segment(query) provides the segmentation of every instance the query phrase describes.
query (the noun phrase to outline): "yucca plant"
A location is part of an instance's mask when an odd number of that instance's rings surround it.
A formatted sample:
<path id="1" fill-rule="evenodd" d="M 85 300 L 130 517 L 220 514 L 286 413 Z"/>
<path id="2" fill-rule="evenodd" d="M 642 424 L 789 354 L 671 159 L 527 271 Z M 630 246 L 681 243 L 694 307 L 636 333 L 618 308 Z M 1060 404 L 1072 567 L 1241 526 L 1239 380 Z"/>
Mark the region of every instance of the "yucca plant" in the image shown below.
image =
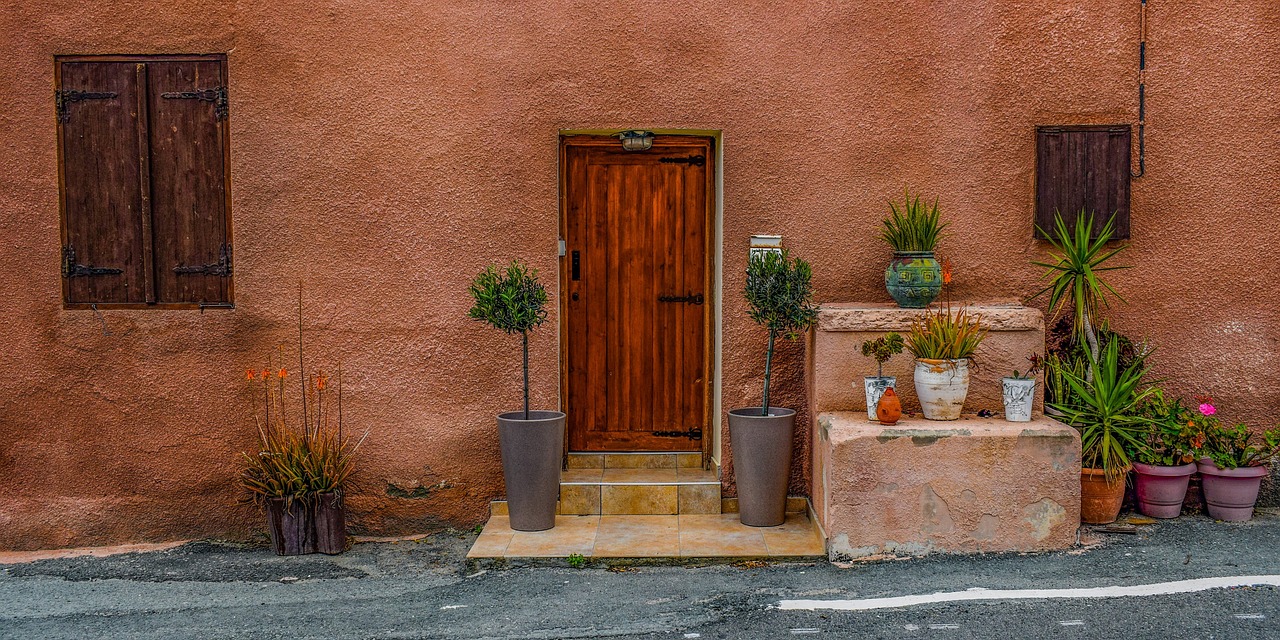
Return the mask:
<path id="1" fill-rule="evenodd" d="M 508 334 L 521 333 L 523 354 L 523 401 L 524 419 L 529 420 L 529 362 L 528 333 L 546 321 L 548 314 L 547 306 L 548 296 L 544 286 L 538 281 L 537 272 L 518 260 L 513 260 L 503 272 L 496 265 L 490 265 L 474 279 L 468 289 L 475 302 L 468 313 L 468 317 L 494 327 Z"/>
<path id="2" fill-rule="evenodd" d="M 939 307 L 933 311 L 928 311 L 912 322 L 906 340 L 906 348 L 918 359 L 953 360 L 971 358 L 987 334 L 988 328 L 982 323 L 980 315 L 970 314 L 964 307 L 952 314 L 949 308 Z"/>
<path id="3" fill-rule="evenodd" d="M 1133 455 L 1145 446 L 1144 441 L 1152 418 L 1142 410 L 1154 391 L 1144 380 L 1148 372 L 1145 360 L 1149 352 L 1141 354 L 1126 366 L 1122 366 L 1118 340 L 1111 339 L 1101 351 L 1100 359 L 1093 362 L 1093 377 L 1091 381 L 1071 370 L 1065 368 L 1060 371 L 1078 403 L 1053 405 L 1065 421 L 1081 431 L 1083 466 L 1087 468 L 1102 468 L 1109 483 L 1114 483 L 1130 469 Z"/>
<path id="4" fill-rule="evenodd" d="M 931 206 L 927 202 L 922 204 L 918 195 L 913 198 L 908 189 L 904 193 L 904 201 L 901 207 L 890 202 L 891 214 L 889 218 L 884 219 L 880 237 L 897 252 L 932 252 L 949 223 L 941 223 L 937 198 Z"/>
<path id="5" fill-rule="evenodd" d="M 813 299 L 812 270 L 809 264 L 800 258 L 791 258 L 786 250 L 779 252 L 769 251 L 751 253 L 746 274 L 745 296 L 749 305 L 748 316 L 769 331 L 766 355 L 762 404 L 762 415 L 768 416 L 772 362 L 777 337 L 795 339 L 813 325 L 817 316 L 817 306 Z"/>
<path id="6" fill-rule="evenodd" d="M 1114 233 L 1114 214 L 1093 238 L 1094 215 L 1082 209 L 1076 217 L 1074 228 L 1069 230 L 1060 213 L 1055 211 L 1055 227 L 1052 234 L 1037 226 L 1055 251 L 1050 252 L 1051 262 L 1032 262 L 1046 269 L 1042 278 L 1049 280 L 1048 285 L 1033 295 L 1032 300 L 1049 292 L 1049 307 L 1053 318 L 1058 317 L 1069 305 L 1072 312 L 1074 336 L 1088 345 L 1091 362 L 1099 359 L 1099 343 L 1095 327 L 1101 319 L 1102 310 L 1108 307 L 1108 293 L 1124 303 L 1123 299 L 1103 276 L 1104 272 L 1127 268 L 1123 266 L 1107 265 L 1108 261 L 1128 246 L 1122 245 L 1108 250 L 1107 245 Z M 1090 364 L 1087 375 L 1092 378 L 1093 370 Z"/>

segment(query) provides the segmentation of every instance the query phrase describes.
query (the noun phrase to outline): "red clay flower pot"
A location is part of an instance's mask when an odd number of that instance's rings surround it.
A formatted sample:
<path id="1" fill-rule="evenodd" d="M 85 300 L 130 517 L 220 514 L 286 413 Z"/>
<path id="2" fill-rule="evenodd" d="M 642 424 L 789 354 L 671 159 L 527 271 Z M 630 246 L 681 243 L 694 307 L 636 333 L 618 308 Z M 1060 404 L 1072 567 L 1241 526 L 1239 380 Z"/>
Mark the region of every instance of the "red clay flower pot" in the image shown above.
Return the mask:
<path id="1" fill-rule="evenodd" d="M 1209 459 L 1203 459 L 1197 463 L 1208 513 L 1212 518 L 1227 521 L 1247 521 L 1251 519 L 1253 511 L 1259 492 L 1262 479 L 1269 474 L 1269 469 L 1264 466 L 1243 467 L 1235 469 L 1220 469 Z"/>
<path id="2" fill-rule="evenodd" d="M 1114 482 L 1108 482 L 1102 469 L 1081 469 L 1081 521 L 1087 524 L 1109 524 L 1117 519 L 1122 506 L 1125 492 L 1125 483 L 1123 475 Z"/>
<path id="3" fill-rule="evenodd" d="M 1197 465 L 1193 463 L 1175 466 L 1163 466 L 1134 463 L 1135 479 L 1135 488 L 1138 504 L 1138 509 L 1142 514 L 1155 518 L 1169 519 L 1178 517 L 1181 513 L 1183 502 L 1186 495 L 1190 478 L 1197 470 Z"/>
<path id="4" fill-rule="evenodd" d="M 902 414 L 902 410 L 900 401 L 894 389 L 889 386 L 884 392 L 878 402 L 876 408 L 876 413 L 878 421 L 883 425 L 893 425 L 899 420 Z"/>

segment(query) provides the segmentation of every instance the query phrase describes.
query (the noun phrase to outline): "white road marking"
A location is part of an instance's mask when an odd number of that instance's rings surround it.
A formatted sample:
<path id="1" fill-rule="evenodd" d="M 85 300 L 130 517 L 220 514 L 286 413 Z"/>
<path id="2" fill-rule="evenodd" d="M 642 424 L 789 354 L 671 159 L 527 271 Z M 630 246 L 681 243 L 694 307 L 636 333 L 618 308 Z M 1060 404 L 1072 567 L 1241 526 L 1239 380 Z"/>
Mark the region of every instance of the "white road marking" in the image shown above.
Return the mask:
<path id="1" fill-rule="evenodd" d="M 794 635 L 809 634 L 815 634 L 820 631 L 816 628 L 790 628 L 790 633 Z"/>
<path id="2" fill-rule="evenodd" d="M 699 638 L 701 637 L 700 633 L 694 633 L 690 632 L 692 633 L 686 633 L 682 635 L 684 636 L 682 637 L 691 639 L 694 638 Z"/>
<path id="3" fill-rule="evenodd" d="M 904 624 L 904 629 L 910 631 L 915 631 L 920 629 L 921 628 L 917 625 L 913 624 L 906 624 L 905 626 Z"/>
<path id="4" fill-rule="evenodd" d="M 1280 586 L 1280 575 L 1255 575 L 1206 578 L 1140 585 L 1058 589 L 1030 589 L 1008 590 L 973 588 L 965 591 L 854 600 L 781 600 L 776 608 L 786 610 L 832 610 L 859 611 L 906 607 L 924 604 L 965 601 L 1037 599 L 1136 597 L 1188 593 L 1212 589 L 1264 585 Z"/>
<path id="5" fill-rule="evenodd" d="M 1085 624 L 1083 620 L 1068 620 L 1066 621 L 1061 621 L 1058 623 L 1062 626 L 1082 626 Z"/>
<path id="6" fill-rule="evenodd" d="M 1266 615 L 1254 613 L 1250 613 L 1248 614 L 1235 614 L 1234 617 L 1238 619 L 1259 620 L 1265 619 Z"/>
<path id="7" fill-rule="evenodd" d="M 440 607 L 440 610 L 450 610 L 464 608 L 468 607 L 468 605 L 445 605 Z"/>
<path id="8" fill-rule="evenodd" d="M 935 630 L 958 629 L 960 625 L 956 624 L 932 624 L 928 625 L 930 629 Z"/>

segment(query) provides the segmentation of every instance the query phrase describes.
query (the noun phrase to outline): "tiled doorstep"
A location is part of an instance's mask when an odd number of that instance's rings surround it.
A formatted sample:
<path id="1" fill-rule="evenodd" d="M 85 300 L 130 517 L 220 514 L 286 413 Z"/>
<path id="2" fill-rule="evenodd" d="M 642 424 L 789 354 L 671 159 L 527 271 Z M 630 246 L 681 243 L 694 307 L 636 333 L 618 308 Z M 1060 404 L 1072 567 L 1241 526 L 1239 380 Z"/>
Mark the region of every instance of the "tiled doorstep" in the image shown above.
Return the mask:
<path id="1" fill-rule="evenodd" d="M 818 529 L 805 513 L 790 513 L 781 526 L 761 528 L 742 525 L 735 514 L 693 515 L 557 516 L 555 528 L 540 532 L 520 532 L 511 530 L 506 516 L 492 516 L 468 554 L 467 558 L 564 558 L 574 554 L 589 558 L 682 558 L 821 557 L 826 555 L 825 543 Z"/>

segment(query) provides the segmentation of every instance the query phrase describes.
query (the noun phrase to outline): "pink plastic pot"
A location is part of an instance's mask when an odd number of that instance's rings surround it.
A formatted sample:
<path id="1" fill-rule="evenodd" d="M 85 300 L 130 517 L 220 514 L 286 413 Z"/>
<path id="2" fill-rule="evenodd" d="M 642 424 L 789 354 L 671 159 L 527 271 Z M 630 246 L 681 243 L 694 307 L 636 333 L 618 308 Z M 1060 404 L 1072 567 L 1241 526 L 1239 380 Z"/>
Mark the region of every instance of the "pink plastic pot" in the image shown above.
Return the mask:
<path id="1" fill-rule="evenodd" d="M 1192 463 L 1176 466 L 1160 466 L 1134 463 L 1135 479 L 1135 487 L 1139 512 L 1151 517 L 1166 519 L 1178 517 L 1181 513 L 1183 502 L 1187 492 L 1190 476 L 1197 471 L 1197 463 Z"/>
<path id="2" fill-rule="evenodd" d="M 1207 506 L 1208 514 L 1215 519 L 1229 521 L 1247 521 L 1251 518 L 1258 495 L 1262 479 L 1270 474 L 1266 466 L 1244 467 L 1233 469 L 1219 469 L 1213 462 L 1203 458 L 1197 465 L 1202 478 L 1202 488 Z"/>

